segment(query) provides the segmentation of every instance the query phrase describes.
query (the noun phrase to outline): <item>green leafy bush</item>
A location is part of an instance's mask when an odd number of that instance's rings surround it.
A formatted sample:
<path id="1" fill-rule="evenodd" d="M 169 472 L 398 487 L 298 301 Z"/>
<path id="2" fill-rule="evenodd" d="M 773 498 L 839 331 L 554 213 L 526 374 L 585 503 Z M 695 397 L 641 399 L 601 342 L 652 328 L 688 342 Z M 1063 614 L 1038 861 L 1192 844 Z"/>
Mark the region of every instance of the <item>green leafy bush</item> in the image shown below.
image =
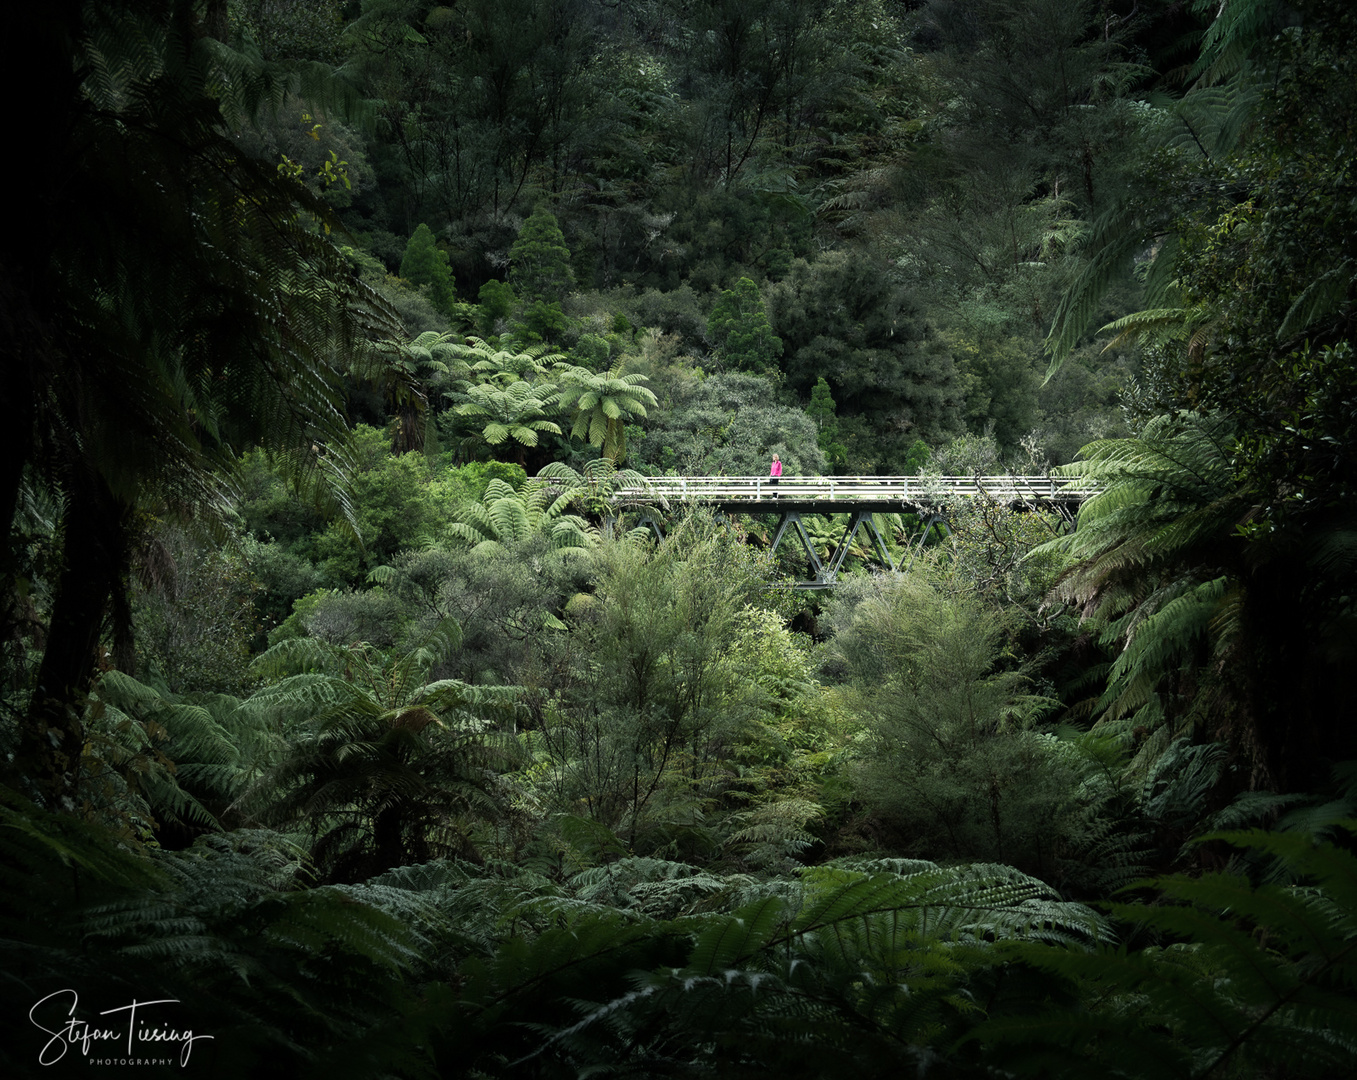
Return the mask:
<path id="1" fill-rule="evenodd" d="M 854 771 L 859 798 L 893 829 L 892 847 L 912 854 L 947 859 L 978 858 L 1006 863 L 1050 877 L 1078 826 L 1077 797 L 1080 773 L 1053 735 L 1043 733 L 1036 723 L 1053 703 L 1031 692 L 1026 676 L 1003 664 L 1004 627 L 993 611 L 965 591 L 918 571 L 897 580 L 864 584 L 851 591 L 840 589 L 829 612 L 835 631 L 827 650 L 847 675 L 866 730 Z"/>

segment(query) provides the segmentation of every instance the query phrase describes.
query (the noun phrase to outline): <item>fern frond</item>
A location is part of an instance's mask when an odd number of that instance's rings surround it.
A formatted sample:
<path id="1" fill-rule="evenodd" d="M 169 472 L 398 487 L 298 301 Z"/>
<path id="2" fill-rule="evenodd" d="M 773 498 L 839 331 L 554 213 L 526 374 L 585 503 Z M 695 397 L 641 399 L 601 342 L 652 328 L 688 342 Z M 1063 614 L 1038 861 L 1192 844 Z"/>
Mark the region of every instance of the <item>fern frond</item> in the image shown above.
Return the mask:
<path id="1" fill-rule="evenodd" d="M 1269 855 L 1295 884 L 1254 884 L 1239 874 L 1164 877 L 1153 884 L 1159 894 L 1150 902 L 1113 904 L 1115 916 L 1181 944 L 1130 951 L 1125 949 L 1068 950 L 1018 942 L 999 945 L 999 952 L 1067 979 L 1080 987 L 1077 1006 L 1040 1017 L 986 1022 L 971 1036 L 1040 1054 L 1060 1047 L 1090 1068 L 1114 1068 L 1122 1075 L 1150 1078 L 1167 1075 L 1204 1076 L 1232 1066 L 1246 1071 L 1280 1069 L 1290 1075 L 1328 1076 L 1350 1070 L 1357 1061 L 1357 1011 L 1349 992 L 1357 973 L 1357 861 L 1348 850 L 1294 832 L 1216 834 L 1210 838 Z"/>
<path id="2" fill-rule="evenodd" d="M 1283 342 L 1303 334 L 1306 329 L 1321 319 L 1338 311 L 1351 293 L 1354 281 L 1357 277 L 1357 262 L 1346 257 L 1341 263 L 1310 281 L 1296 298 L 1276 332 L 1277 342 Z"/>
<path id="3" fill-rule="evenodd" d="M 744 962 L 761 950 L 771 941 L 775 931 L 785 922 L 786 908 L 779 897 L 766 897 L 727 917 L 715 920 L 699 934 L 688 960 L 686 971 L 701 976 L 709 976 Z"/>
<path id="4" fill-rule="evenodd" d="M 1122 271 L 1136 249 L 1145 242 L 1139 209 L 1127 203 L 1104 213 L 1095 224 L 1090 242 L 1092 250 L 1089 258 L 1071 285 L 1060 298 L 1052 315 L 1052 327 L 1045 344 L 1051 356 L 1046 379 L 1054 375 L 1086 331 L 1106 290 L 1116 273 Z"/>
<path id="5" fill-rule="evenodd" d="M 1099 333 L 1115 333 L 1114 337 L 1103 347 L 1104 353 L 1132 341 L 1146 341 L 1157 344 L 1180 339 L 1190 335 L 1202 314 L 1197 308 L 1161 308 L 1138 311 L 1119 318 L 1101 327 Z"/>

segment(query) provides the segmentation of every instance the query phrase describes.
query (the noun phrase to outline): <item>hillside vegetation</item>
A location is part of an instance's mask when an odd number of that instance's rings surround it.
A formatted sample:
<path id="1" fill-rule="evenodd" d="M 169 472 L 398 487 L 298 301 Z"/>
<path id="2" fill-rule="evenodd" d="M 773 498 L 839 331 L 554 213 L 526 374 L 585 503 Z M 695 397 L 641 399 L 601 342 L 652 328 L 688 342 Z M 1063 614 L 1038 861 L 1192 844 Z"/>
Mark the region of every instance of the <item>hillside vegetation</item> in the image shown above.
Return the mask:
<path id="1" fill-rule="evenodd" d="M 1323 0 L 636 0 L 104 0 L 67 0 L 10 11 L 7 64 L 16 85 L 11 224 L 0 232 L 0 342 L 5 358 L 0 621 L 0 1065 L 6 1076 L 77 1075 L 107 1064 L 225 1077 L 800 1076 L 1334 1078 L 1357 1071 L 1357 703 L 1350 674 L 1357 659 L 1357 231 L 1355 14 Z M 874 523 L 900 572 L 884 572 L 859 533 L 833 590 L 797 591 L 806 557 L 770 544 L 779 518 L 664 506 L 664 538 L 614 492 L 652 475 L 765 476 L 776 453 L 790 476 L 1048 474 L 1091 485 L 1076 524 L 1043 507 L 960 499 L 940 521 L 879 514 Z M 828 562 L 849 518 L 805 515 L 806 538 Z"/>

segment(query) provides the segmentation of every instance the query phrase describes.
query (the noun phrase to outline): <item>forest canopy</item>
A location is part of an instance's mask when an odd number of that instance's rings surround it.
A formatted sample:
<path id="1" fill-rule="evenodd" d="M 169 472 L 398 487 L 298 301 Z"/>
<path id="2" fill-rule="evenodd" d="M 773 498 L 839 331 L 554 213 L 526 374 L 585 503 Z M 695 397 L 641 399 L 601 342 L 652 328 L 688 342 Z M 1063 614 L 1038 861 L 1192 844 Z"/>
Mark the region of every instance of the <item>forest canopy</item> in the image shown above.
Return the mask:
<path id="1" fill-rule="evenodd" d="M 860 1075 L 1339 1078 L 1356 1069 L 1357 778 L 1352 667 L 1357 659 L 1355 13 L 1321 0 L 637 0 L 102 0 L 63 0 L 8 12 L 16 212 L 0 234 L 0 341 L 7 377 L 0 451 L 0 944 L 5 1074 L 81 1073 L 113 1052 L 78 1032 L 136 1001 L 156 1004 L 162 1068 L 236 1076 Z M 941 476 L 1042 475 L 1091 493 L 1076 509 L 976 496 L 912 514 L 727 514 L 630 498 L 647 476 L 765 477 L 776 454 L 787 476 L 902 476 L 936 494 Z M 795 587 L 830 562 L 844 568 L 829 589 Z M 773 540 L 793 525 L 813 555 Z"/>

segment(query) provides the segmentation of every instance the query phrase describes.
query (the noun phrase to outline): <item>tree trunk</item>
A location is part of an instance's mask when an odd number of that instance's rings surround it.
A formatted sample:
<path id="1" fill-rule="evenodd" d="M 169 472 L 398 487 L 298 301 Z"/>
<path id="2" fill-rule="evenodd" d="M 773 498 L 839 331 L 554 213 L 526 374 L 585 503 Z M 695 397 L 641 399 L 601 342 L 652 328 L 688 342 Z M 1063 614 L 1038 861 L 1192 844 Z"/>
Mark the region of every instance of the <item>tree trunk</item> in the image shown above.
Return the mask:
<path id="1" fill-rule="evenodd" d="M 53 808 L 73 808 L 84 741 L 83 707 L 93 679 L 106 609 L 125 564 L 122 510 L 102 478 L 78 465 L 70 487 L 70 499 L 63 523 L 63 563 L 51 617 L 49 633 L 21 738 L 19 757 L 22 771 Z"/>
<path id="2" fill-rule="evenodd" d="M 13 541 L 13 526 L 17 513 L 24 471 L 33 453 L 37 392 L 35 368 L 48 357 L 42 354 L 43 328 L 36 314 L 31 311 L 28 297 L 17 288 L 7 268 L 0 267 L 0 309 L 6 313 L 6 325 L 0 340 L 0 354 L 6 370 L 6 422 L 0 432 L 0 517 L 5 529 L 4 569 L 6 573 L 11 569 L 12 553 L 8 547 Z"/>

